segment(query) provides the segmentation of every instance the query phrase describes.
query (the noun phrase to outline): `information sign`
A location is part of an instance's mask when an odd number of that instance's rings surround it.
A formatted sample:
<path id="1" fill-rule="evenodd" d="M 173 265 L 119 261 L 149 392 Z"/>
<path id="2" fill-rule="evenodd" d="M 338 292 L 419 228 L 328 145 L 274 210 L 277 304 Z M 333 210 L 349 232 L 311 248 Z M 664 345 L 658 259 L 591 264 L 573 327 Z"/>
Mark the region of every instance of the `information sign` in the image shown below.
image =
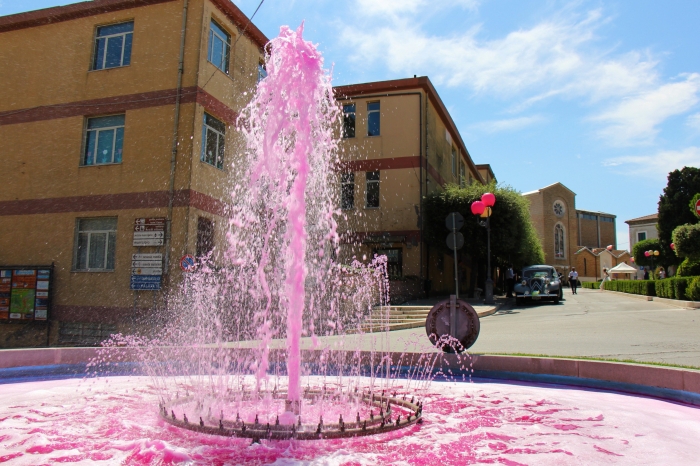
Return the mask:
<path id="1" fill-rule="evenodd" d="M 163 246 L 164 242 L 164 238 L 155 238 L 137 239 L 135 238 L 132 245 L 135 247 L 152 246 Z"/>
<path id="2" fill-rule="evenodd" d="M 133 246 L 137 247 L 146 246 L 162 246 L 164 242 L 166 222 L 166 218 L 136 218 L 134 224 Z"/>
<path id="3" fill-rule="evenodd" d="M 162 269 L 163 268 L 160 267 L 156 268 L 132 268 L 132 275 L 158 275 L 158 276 L 162 275 Z"/>
<path id="4" fill-rule="evenodd" d="M 158 253 L 159 254 L 132 254 L 132 261 L 158 261 L 162 262 L 163 255 Z"/>
<path id="5" fill-rule="evenodd" d="M 130 288 L 132 290 L 146 290 L 155 291 L 161 289 L 161 275 L 131 275 Z"/>
<path id="6" fill-rule="evenodd" d="M 132 268 L 161 268 L 162 266 L 162 261 L 132 261 Z"/>
<path id="7" fill-rule="evenodd" d="M 0 269 L 0 320 L 8 319 L 17 320 L 47 320 L 50 303 L 50 293 L 51 269 L 43 267 L 39 268 L 29 267 L 13 267 Z"/>

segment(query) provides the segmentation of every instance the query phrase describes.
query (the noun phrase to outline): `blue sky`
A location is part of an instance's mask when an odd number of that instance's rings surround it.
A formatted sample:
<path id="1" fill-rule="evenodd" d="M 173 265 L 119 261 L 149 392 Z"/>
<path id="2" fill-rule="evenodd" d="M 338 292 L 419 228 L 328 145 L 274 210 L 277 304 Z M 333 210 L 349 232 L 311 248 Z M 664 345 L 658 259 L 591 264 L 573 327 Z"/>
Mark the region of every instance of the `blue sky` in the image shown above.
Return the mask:
<path id="1" fill-rule="evenodd" d="M 696 46 L 700 41 L 700 3 L 680 0 L 577 1 L 535 0 L 350 0 L 341 2 L 328 0 L 265 0 L 253 21 L 269 38 L 277 35 L 280 25 L 296 26 L 305 19 L 305 38 L 319 44 L 336 85 L 428 75 L 454 118 L 475 163 L 490 163 L 499 181 L 525 192 L 559 181 L 577 193 L 577 208 L 617 214 L 618 246 L 626 249 L 628 242 L 625 220 L 654 213 L 669 171 L 686 166 L 700 167 L 700 55 Z M 0 16 L 75 2 L 67 0 L 0 0 Z M 260 0 L 238 0 L 234 2 L 250 17 Z"/>

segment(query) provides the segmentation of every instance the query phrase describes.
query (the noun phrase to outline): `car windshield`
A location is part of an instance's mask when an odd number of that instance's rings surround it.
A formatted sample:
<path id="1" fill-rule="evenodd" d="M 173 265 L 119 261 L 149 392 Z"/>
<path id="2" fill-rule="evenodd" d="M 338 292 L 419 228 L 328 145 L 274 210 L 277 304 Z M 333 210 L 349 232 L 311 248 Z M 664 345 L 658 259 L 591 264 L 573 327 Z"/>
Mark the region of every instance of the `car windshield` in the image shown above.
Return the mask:
<path id="1" fill-rule="evenodd" d="M 546 270 L 536 269 L 532 270 L 527 270 L 523 272 L 523 276 L 528 279 L 535 278 L 551 278 L 550 272 Z"/>

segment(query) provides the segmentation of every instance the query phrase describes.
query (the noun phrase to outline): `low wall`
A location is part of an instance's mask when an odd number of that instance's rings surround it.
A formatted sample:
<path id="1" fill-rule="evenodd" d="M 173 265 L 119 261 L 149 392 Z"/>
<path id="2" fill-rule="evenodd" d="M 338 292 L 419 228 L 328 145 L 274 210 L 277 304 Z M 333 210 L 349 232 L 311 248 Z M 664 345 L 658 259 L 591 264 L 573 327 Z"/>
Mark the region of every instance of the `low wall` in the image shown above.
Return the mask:
<path id="1" fill-rule="evenodd" d="M 597 388 L 651 396 L 700 406 L 700 370 L 590 360 L 496 355 L 470 355 L 475 377 L 505 380 L 543 382 Z M 44 348 L 30 349 L 0 350 L 0 369 L 34 368 L 33 376 L 40 376 L 42 368 L 46 366 L 86 364 L 98 354 L 98 348 Z M 465 363 L 464 357 L 452 354 L 439 354 L 440 360 L 437 365 L 444 370 L 449 368 L 451 373 L 457 376 L 464 372 Z M 421 362 L 422 354 L 392 353 L 392 362 L 396 365 L 407 366 Z M 136 351 L 125 348 L 113 353 L 115 362 L 137 362 Z M 302 356 L 305 362 L 316 362 L 323 353 L 319 351 L 305 351 Z M 349 361 L 356 357 L 356 352 L 349 351 L 344 353 L 336 352 L 340 360 L 344 357 Z M 362 353 L 362 359 L 366 362 L 379 360 L 378 354 Z M 250 352 L 246 350 L 226 349 L 232 352 Z"/>

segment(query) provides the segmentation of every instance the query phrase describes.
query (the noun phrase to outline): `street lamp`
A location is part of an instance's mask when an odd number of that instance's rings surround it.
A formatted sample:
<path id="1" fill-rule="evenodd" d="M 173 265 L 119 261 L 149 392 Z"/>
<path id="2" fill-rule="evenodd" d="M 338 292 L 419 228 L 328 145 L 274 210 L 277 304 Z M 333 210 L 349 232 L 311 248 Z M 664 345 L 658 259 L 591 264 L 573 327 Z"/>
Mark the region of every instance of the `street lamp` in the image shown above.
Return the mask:
<path id="1" fill-rule="evenodd" d="M 491 274 L 490 253 L 490 218 L 492 211 L 491 207 L 495 204 L 496 198 L 494 194 L 490 193 L 484 193 L 479 201 L 472 202 L 471 209 L 472 213 L 486 219 L 479 222 L 479 225 L 486 227 L 487 231 L 487 279 L 485 285 L 485 304 L 494 304 L 493 289 L 493 282 Z"/>
<path id="2" fill-rule="evenodd" d="M 658 250 L 649 250 L 644 253 L 646 257 L 651 257 L 652 265 L 652 277 L 654 277 L 654 269 L 655 271 L 654 264 L 654 258 L 660 254 Z"/>

